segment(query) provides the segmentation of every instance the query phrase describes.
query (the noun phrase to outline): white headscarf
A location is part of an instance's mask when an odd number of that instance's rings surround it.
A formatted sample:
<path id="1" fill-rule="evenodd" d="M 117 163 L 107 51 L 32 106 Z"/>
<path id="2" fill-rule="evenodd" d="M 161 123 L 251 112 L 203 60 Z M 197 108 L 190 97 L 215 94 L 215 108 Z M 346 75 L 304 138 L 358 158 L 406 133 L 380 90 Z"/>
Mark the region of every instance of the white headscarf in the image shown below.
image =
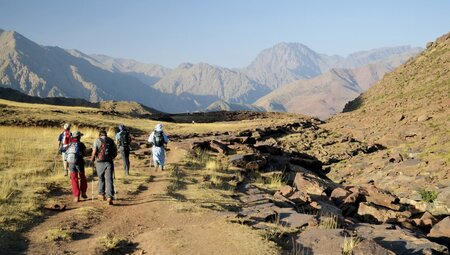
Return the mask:
<path id="1" fill-rule="evenodd" d="M 162 131 L 163 127 L 163 125 L 159 123 L 159 125 L 158 123 L 155 127 L 155 131 L 160 132 Z"/>

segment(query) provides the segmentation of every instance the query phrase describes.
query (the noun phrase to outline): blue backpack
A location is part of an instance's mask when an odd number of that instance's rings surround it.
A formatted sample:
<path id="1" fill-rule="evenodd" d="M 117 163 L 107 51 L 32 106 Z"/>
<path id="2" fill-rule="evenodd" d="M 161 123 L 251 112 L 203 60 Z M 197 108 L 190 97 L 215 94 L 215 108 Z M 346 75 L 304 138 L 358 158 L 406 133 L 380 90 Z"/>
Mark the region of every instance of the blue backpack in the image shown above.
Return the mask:
<path id="1" fill-rule="evenodd" d="M 70 143 L 66 151 L 66 161 L 71 164 L 75 164 L 80 161 L 83 157 L 80 152 L 78 142 L 74 142 Z"/>

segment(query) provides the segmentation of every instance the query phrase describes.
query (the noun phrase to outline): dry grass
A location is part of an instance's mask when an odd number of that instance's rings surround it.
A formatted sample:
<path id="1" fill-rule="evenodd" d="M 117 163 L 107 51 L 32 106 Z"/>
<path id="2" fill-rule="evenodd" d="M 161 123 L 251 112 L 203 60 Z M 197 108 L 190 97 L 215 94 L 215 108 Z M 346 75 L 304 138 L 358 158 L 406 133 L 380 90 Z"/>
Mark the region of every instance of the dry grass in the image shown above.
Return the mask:
<path id="1" fill-rule="evenodd" d="M 320 218 L 319 227 L 323 229 L 338 229 L 339 227 L 338 220 L 338 216 L 334 215 L 330 214 L 332 215 L 321 215 Z"/>
<path id="2" fill-rule="evenodd" d="M 119 249 L 128 243 L 128 241 L 121 237 L 113 235 L 115 234 L 110 233 L 100 239 L 100 243 L 105 252 Z"/>
<path id="3" fill-rule="evenodd" d="M 342 254 L 345 255 L 349 255 L 353 254 L 353 249 L 362 241 L 360 238 L 351 236 L 353 237 L 349 237 L 351 238 L 344 237 L 344 241 L 342 249 Z"/>
<path id="4" fill-rule="evenodd" d="M 57 137 L 60 131 L 56 129 L 31 128 L 0 127 L 0 222 L 4 228 L 12 231 L 16 231 L 22 228 L 23 224 L 28 221 L 34 216 L 39 215 L 40 198 L 48 192 L 54 187 L 66 180 L 63 176 L 61 156 L 57 152 Z"/>
<path id="5" fill-rule="evenodd" d="M 44 240 L 51 241 L 68 241 L 72 240 L 73 232 L 69 230 L 65 230 L 61 228 L 53 228 L 48 230 L 47 230 L 43 236 Z"/>

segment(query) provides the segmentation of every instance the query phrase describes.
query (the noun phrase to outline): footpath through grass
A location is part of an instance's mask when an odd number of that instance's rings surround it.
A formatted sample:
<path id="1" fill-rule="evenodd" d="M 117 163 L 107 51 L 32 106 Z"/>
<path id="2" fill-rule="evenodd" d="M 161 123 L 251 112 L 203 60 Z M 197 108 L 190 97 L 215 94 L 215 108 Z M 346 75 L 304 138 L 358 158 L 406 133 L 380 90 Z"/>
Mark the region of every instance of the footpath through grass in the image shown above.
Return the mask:
<path id="1" fill-rule="evenodd" d="M 62 130 L 54 128 L 8 127 L 0 126 L 0 246 L 0 250 L 11 248 L 20 239 L 20 235 L 29 227 L 44 213 L 43 208 L 46 203 L 62 200 L 71 195 L 71 186 L 69 178 L 64 174 L 61 154 L 57 154 L 57 138 Z M 149 165 L 137 159 L 135 155 L 131 155 L 130 159 L 132 163 L 132 174 L 125 178 L 122 169 L 120 155 L 116 160 L 116 187 L 119 191 L 118 198 L 140 192 L 140 188 L 149 180 Z M 82 140 L 89 149 L 98 134 L 97 129 L 80 129 L 84 135 Z M 90 167 L 85 169 L 88 180 L 88 196 L 91 197 L 91 185 L 92 171 Z M 97 189 L 97 178 L 95 178 L 94 187 L 94 196 Z M 111 136 L 115 133 L 111 130 L 107 133 Z M 73 127 L 71 131 L 76 131 L 78 127 Z"/>

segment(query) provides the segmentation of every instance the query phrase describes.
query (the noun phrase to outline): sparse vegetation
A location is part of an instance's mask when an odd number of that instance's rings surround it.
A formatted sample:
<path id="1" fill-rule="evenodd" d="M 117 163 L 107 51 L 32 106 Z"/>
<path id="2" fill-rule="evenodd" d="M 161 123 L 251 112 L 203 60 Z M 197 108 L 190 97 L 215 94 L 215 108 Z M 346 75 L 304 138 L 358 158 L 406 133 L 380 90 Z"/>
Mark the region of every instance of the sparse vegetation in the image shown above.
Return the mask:
<path id="1" fill-rule="evenodd" d="M 104 249 L 105 252 L 115 250 L 117 250 L 126 245 L 128 242 L 127 240 L 119 236 L 117 236 L 111 233 L 110 233 L 105 236 L 101 238 L 100 243 Z"/>
<path id="2" fill-rule="evenodd" d="M 339 228 L 338 219 L 337 215 L 331 214 L 329 215 L 322 215 L 320 216 L 319 227 L 323 229 L 335 229 Z"/>
<path id="3" fill-rule="evenodd" d="M 423 189 L 421 189 L 417 192 L 420 194 L 422 201 L 424 201 L 428 203 L 432 203 L 436 200 L 438 196 L 438 192 L 434 191 L 427 190 Z"/>
<path id="4" fill-rule="evenodd" d="M 345 236 L 342 250 L 342 254 L 345 255 L 349 255 L 353 254 L 353 249 L 362 241 L 360 238 L 351 236 L 352 237 L 348 238 Z"/>
<path id="5" fill-rule="evenodd" d="M 53 228 L 46 231 L 43 238 L 48 241 L 67 241 L 72 240 L 73 233 L 69 230 L 67 230 L 60 228 Z"/>

